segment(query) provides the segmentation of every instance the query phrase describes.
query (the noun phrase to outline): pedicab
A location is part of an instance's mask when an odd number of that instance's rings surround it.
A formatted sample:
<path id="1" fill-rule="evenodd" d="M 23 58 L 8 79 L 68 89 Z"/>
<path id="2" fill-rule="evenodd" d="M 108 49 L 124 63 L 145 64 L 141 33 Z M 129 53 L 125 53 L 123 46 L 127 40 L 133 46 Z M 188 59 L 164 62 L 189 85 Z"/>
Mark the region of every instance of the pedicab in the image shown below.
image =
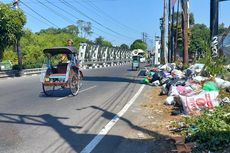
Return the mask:
<path id="1" fill-rule="evenodd" d="M 140 56 L 138 55 L 134 55 L 136 56 L 132 56 L 132 70 L 135 70 L 133 69 L 137 70 L 140 66 Z"/>
<path id="2" fill-rule="evenodd" d="M 55 88 L 68 88 L 70 89 L 70 93 L 74 96 L 78 94 L 80 87 L 80 81 L 81 77 L 79 68 L 77 65 L 77 58 L 76 60 L 77 54 L 76 49 L 73 47 L 56 47 L 52 48 L 47 48 L 42 51 L 45 55 L 45 61 L 42 68 L 41 76 L 40 80 L 42 84 L 42 88 L 45 95 L 48 96 L 52 96 L 54 93 Z M 66 55 L 68 60 L 68 61 L 64 62 L 60 62 L 60 58 L 62 55 Z"/>

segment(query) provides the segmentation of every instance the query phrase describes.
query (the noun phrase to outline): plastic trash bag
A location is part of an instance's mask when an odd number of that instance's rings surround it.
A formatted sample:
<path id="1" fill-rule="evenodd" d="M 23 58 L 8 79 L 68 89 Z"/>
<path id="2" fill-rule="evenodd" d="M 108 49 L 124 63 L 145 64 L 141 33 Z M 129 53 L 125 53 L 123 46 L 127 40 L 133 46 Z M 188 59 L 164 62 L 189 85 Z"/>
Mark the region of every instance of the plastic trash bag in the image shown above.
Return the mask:
<path id="1" fill-rule="evenodd" d="M 219 88 L 230 89 L 230 81 L 226 81 L 224 80 L 219 78 L 215 78 L 215 80 L 217 84 L 217 85 Z"/>
<path id="2" fill-rule="evenodd" d="M 171 105 L 175 104 L 174 97 L 172 96 L 170 96 L 166 98 L 165 103 L 165 104 L 170 105 Z"/>
<path id="3" fill-rule="evenodd" d="M 202 89 L 206 91 L 218 91 L 219 89 L 216 83 L 212 81 L 207 81 L 203 84 L 203 88 Z"/>
<path id="4" fill-rule="evenodd" d="M 204 109 L 204 108 L 208 108 L 211 109 L 217 106 L 219 106 L 219 100 L 218 102 L 217 98 L 220 92 L 214 91 L 207 92 L 205 91 L 197 95 L 189 96 L 179 96 L 182 102 L 183 107 L 185 115 L 186 114 L 191 114 L 189 113 L 200 111 Z"/>
<path id="5" fill-rule="evenodd" d="M 196 82 L 200 82 L 205 80 L 209 78 L 206 77 L 198 76 L 194 77 L 193 76 L 193 80 Z"/>
<path id="6" fill-rule="evenodd" d="M 148 84 L 149 82 L 148 78 L 144 78 L 143 81 L 144 84 Z"/>

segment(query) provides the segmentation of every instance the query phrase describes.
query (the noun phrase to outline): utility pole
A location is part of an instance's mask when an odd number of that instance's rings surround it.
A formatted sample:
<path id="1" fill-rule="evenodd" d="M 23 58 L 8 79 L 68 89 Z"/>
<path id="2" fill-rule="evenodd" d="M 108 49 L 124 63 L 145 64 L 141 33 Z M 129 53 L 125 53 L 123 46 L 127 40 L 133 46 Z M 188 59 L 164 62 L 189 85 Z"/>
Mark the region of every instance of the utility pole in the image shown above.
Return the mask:
<path id="1" fill-rule="evenodd" d="M 147 35 L 147 33 L 143 32 L 142 35 L 142 41 L 146 43 Z"/>
<path id="2" fill-rule="evenodd" d="M 174 8 L 176 1 L 177 0 L 172 0 L 172 14 L 171 21 L 172 19 L 171 26 L 171 41 L 170 39 L 171 43 L 171 58 L 170 56 L 171 62 L 175 62 L 174 61 L 173 55 L 175 54 L 174 47 Z"/>
<path id="3" fill-rule="evenodd" d="M 171 0 L 168 0 L 168 62 L 171 62 L 171 52 L 172 54 L 171 49 Z"/>
<path id="4" fill-rule="evenodd" d="M 165 51 L 165 28 L 166 14 L 166 0 L 164 0 L 164 4 L 163 17 L 159 20 L 161 20 L 161 64 L 165 64 L 167 60 L 166 61 L 167 57 L 164 55 L 166 54 Z"/>
<path id="5" fill-rule="evenodd" d="M 218 26 L 219 10 L 219 0 L 210 0 L 210 29 L 211 35 L 210 33 L 211 39 L 211 48 L 212 58 L 218 58 L 219 54 L 218 53 Z"/>
<path id="6" fill-rule="evenodd" d="M 18 59 L 18 63 L 19 77 L 21 75 L 22 67 L 22 55 L 20 45 L 20 39 L 18 35 L 14 36 L 16 37 L 15 46 L 15 50 L 17 53 Z M 16 10 L 19 9 L 19 4 L 20 0 L 16 0 L 13 2 L 13 6 L 14 6 Z"/>
<path id="7" fill-rule="evenodd" d="M 182 23 L 183 39 L 183 50 L 184 48 L 183 57 L 183 63 L 186 65 L 188 65 L 188 11 L 187 0 L 181 0 L 182 10 Z"/>
<path id="8" fill-rule="evenodd" d="M 176 22 L 176 32 L 174 42 L 175 40 L 174 51 L 174 63 L 177 59 L 177 53 L 179 56 L 178 49 L 178 41 L 177 43 L 178 39 L 178 30 L 179 26 L 178 28 L 179 22 L 179 14 L 180 8 L 179 10 L 180 6 L 180 0 L 178 0 L 177 9 L 177 15 L 176 19 L 177 17 Z"/>

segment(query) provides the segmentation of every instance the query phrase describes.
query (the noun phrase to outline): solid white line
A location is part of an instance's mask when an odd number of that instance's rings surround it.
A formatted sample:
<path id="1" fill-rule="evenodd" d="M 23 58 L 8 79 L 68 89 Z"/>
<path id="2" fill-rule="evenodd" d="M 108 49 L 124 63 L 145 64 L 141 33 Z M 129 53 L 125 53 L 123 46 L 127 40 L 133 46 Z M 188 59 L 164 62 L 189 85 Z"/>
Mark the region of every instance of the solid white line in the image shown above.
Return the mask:
<path id="1" fill-rule="evenodd" d="M 96 87 L 97 86 L 94 86 L 87 88 L 83 90 L 80 90 L 79 93 L 81 93 L 85 91 L 89 90 Z M 58 101 L 62 100 L 70 96 L 69 94 L 68 96 L 56 99 Z"/>
<path id="2" fill-rule="evenodd" d="M 134 102 L 140 94 L 143 89 L 145 85 L 142 85 L 139 89 L 137 93 L 134 96 L 122 109 L 108 124 L 104 127 L 103 128 L 94 138 L 80 153 L 90 153 L 98 144 L 103 138 L 111 129 L 116 123 L 124 114 Z"/>

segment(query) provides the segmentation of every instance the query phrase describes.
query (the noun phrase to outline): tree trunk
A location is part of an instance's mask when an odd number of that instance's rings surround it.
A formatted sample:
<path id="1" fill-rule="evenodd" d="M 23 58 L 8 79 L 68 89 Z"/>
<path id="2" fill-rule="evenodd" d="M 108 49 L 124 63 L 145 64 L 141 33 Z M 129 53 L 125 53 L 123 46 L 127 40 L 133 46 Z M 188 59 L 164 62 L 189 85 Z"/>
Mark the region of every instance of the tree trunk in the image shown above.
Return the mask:
<path id="1" fill-rule="evenodd" d="M 184 48 L 183 57 L 183 63 L 186 65 L 188 65 L 188 19 L 187 4 L 187 0 L 181 0 L 182 10 L 183 10 L 182 13 L 182 21 L 183 37 L 183 50 Z"/>
<path id="2" fill-rule="evenodd" d="M 0 63 L 3 59 L 3 57 L 4 49 L 0 47 Z"/>

